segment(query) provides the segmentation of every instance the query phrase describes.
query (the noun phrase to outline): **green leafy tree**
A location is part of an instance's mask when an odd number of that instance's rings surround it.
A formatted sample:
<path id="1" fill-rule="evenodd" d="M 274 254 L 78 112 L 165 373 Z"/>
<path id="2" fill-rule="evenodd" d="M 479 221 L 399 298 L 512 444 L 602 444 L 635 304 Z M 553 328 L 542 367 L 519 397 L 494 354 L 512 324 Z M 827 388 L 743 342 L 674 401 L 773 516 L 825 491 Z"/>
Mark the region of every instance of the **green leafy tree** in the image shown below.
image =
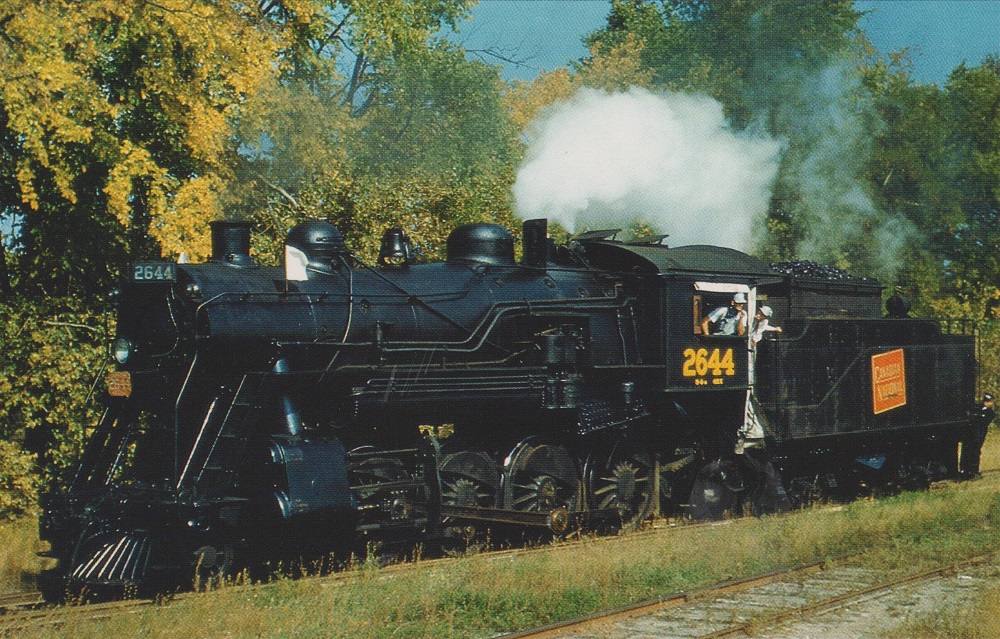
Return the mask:
<path id="1" fill-rule="evenodd" d="M 247 216 L 272 233 L 256 240 L 258 249 L 272 260 L 293 218 L 330 216 L 354 234 L 369 234 L 386 221 L 410 218 L 433 228 L 450 224 L 455 201 L 461 211 L 493 216 L 476 185 L 503 181 L 482 168 L 490 159 L 511 157 L 509 144 L 490 154 L 485 150 L 505 128 L 495 71 L 461 63 L 461 53 L 433 45 L 436 31 L 465 13 L 466 0 L 264 0 L 254 3 L 200 0 L 37 0 L 0 0 L 0 216 L 19 221 L 18 234 L 2 243 L 13 250 L 0 252 L 0 311 L 3 349 L 0 361 L 0 517 L 29 509 L 37 479 L 60 478 L 74 464 L 87 428 L 96 418 L 85 400 L 106 353 L 102 317 L 89 309 L 127 259 L 185 253 L 196 260 L 209 254 L 208 221 L 229 215 Z M 446 117 L 449 136 L 439 142 L 437 166 L 424 170 L 432 156 L 409 157 L 410 167 L 371 189 L 361 140 L 407 105 L 406 91 L 423 86 L 425 100 L 409 108 L 416 125 L 398 145 L 401 159 L 436 134 L 426 112 Z M 445 151 L 478 141 L 479 159 L 457 168 Z M 459 101 L 436 76 L 452 78 L 452 88 L 479 80 Z M 433 77 L 418 80 L 419 65 L 405 60 L 434 62 Z M 429 177 L 405 190 L 406 178 L 423 172 Z M 473 138 L 471 131 L 494 131 L 493 137 Z M 463 174 L 460 184 L 443 171 Z"/>
<path id="2" fill-rule="evenodd" d="M 1 0 L 0 5 L 0 75 L 5 81 L 0 100 L 0 142 L 9 167 L 0 172 L 6 214 L 21 218 L 15 285 L 23 291 L 56 294 L 103 289 L 126 256 L 175 255 L 183 250 L 198 258 L 207 253 L 207 222 L 220 216 L 254 187 L 241 172 L 243 144 L 256 144 L 261 133 L 274 133 L 274 127 L 239 126 L 264 119 L 250 110 L 269 101 L 258 96 L 307 92 L 311 100 L 362 111 L 383 68 L 398 57 L 418 53 L 436 30 L 465 13 L 466 0 L 279 0 L 251 3 L 199 0 L 126 1 L 95 0 Z M 346 79 L 337 72 L 347 59 L 354 71 Z M 287 190 L 288 186 L 266 176 L 260 181 Z"/>
<path id="3" fill-rule="evenodd" d="M 341 229 L 353 250 L 370 259 L 375 258 L 381 233 L 390 226 L 403 226 L 418 245 L 424 258 L 434 257 L 451 227 L 466 221 L 510 221 L 509 189 L 519 151 L 516 127 L 512 124 L 503 95 L 504 86 L 495 68 L 467 58 L 453 45 L 438 43 L 423 50 L 406 53 L 386 67 L 369 89 L 363 110 L 348 110 L 342 105 L 324 105 L 308 91 L 299 92 L 293 107 L 309 114 L 303 127 L 274 136 L 268 134 L 269 146 L 247 156 L 244 169 L 252 181 L 256 175 L 265 188 L 249 189 L 246 207 L 261 232 L 256 240 L 260 253 L 275 261 L 280 258 L 281 244 L 290 226 L 304 218 L 326 218 Z M 336 151 L 316 156 L 301 151 L 310 148 L 311 139 L 323 136 L 336 139 Z M 316 164 L 316 157 L 328 159 L 325 164 Z"/>
<path id="4" fill-rule="evenodd" d="M 951 275 L 974 289 L 1000 285 L 1000 111 L 1000 59 L 990 58 L 977 67 L 969 68 L 963 64 L 953 71 L 946 86 L 953 119 L 951 142 L 954 150 L 956 195 L 955 200 L 961 210 L 960 220 L 945 237 L 945 254 Z M 996 308 L 995 300 L 988 309 Z"/>
<path id="5" fill-rule="evenodd" d="M 87 401 L 93 389 L 92 385 L 105 360 L 107 321 L 103 314 L 71 300 L 49 300 L 45 301 L 23 301 L 0 306 L 0 341 L 4 346 L 0 351 L 0 403 L 0 518 L 21 514 L 31 509 L 35 499 L 34 490 L 40 480 L 64 479 L 74 465 L 89 427 L 93 425 L 97 416 L 93 402 Z"/>

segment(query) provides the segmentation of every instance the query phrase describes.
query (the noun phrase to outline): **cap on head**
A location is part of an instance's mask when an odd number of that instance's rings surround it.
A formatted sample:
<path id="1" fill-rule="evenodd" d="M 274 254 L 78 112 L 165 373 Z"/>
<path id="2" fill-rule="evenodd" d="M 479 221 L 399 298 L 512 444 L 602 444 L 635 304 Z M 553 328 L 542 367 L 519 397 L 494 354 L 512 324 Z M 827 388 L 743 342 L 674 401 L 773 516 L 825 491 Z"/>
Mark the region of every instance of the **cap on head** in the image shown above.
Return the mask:
<path id="1" fill-rule="evenodd" d="M 989 393 L 985 393 L 983 396 L 983 401 L 985 402 L 990 401 L 994 401 L 994 399 L 993 395 Z"/>
<path id="2" fill-rule="evenodd" d="M 766 305 L 762 305 L 758 310 L 764 317 L 769 318 L 773 316 L 773 311 L 770 307 Z"/>
<path id="3" fill-rule="evenodd" d="M 733 302 L 739 304 L 746 304 L 747 300 L 746 295 L 741 292 L 737 292 L 733 298 Z"/>

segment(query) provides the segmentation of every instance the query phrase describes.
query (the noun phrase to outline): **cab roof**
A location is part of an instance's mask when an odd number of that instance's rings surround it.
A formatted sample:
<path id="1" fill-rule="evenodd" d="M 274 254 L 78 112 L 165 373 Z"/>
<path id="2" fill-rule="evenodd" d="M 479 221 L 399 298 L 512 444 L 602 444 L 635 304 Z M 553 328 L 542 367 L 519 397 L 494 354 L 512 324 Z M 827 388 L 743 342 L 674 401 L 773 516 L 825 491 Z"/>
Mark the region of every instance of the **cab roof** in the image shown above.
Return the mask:
<path id="1" fill-rule="evenodd" d="M 731 274 L 752 277 L 782 279 L 782 274 L 772 268 L 764 261 L 735 249 L 706 245 L 694 245 L 675 247 L 647 244 L 632 244 L 605 240 L 582 242 L 588 262 L 594 267 L 612 271 L 626 271 L 656 274 L 678 272 Z"/>

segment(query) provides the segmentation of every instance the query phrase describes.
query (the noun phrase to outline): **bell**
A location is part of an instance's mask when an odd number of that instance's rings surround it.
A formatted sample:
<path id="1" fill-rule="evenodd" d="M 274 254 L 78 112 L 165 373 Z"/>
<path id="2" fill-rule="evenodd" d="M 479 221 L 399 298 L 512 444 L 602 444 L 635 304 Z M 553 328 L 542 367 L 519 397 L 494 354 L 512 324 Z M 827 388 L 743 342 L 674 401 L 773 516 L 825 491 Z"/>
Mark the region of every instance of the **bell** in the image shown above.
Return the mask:
<path id="1" fill-rule="evenodd" d="M 380 265 L 390 267 L 404 267 L 409 265 L 413 260 L 411 240 L 401 228 L 395 227 L 387 230 L 382 237 L 378 261 Z"/>

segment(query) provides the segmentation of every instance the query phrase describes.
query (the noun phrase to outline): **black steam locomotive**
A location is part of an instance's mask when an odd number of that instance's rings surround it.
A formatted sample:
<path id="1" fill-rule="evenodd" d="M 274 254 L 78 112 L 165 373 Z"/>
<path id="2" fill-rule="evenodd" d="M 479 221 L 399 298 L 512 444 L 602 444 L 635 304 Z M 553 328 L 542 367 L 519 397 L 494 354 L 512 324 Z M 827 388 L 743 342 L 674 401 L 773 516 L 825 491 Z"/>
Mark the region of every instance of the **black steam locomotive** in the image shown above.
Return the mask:
<path id="1" fill-rule="evenodd" d="M 287 237 L 284 268 L 258 266 L 249 254 L 250 226 L 233 222 L 213 223 L 213 260 L 197 265 L 152 261 L 132 264 L 118 296 L 117 336 L 110 350 L 117 369 L 107 374 L 104 410 L 71 486 L 44 497 L 41 533 L 60 563 L 44 583 L 52 597 L 71 587 L 98 591 L 159 588 L 201 575 L 217 575 L 255 560 L 313 556 L 365 540 L 415 538 L 438 541 L 475 526 L 563 531 L 582 526 L 630 527 L 662 512 L 715 518 L 742 509 L 773 511 L 810 496 L 871 486 L 919 485 L 956 472 L 956 446 L 976 389 L 975 343 L 971 333 L 943 331 L 937 321 L 882 317 L 880 284 L 872 280 L 772 266 L 739 251 L 711 246 L 666 247 L 655 239 L 622 243 L 612 231 L 585 233 L 558 247 L 548 239 L 544 219 L 524 224 L 523 261 L 516 262 L 513 235 L 498 225 L 474 224 L 457 227 L 447 241 L 447 262 L 414 265 L 407 236 L 398 228 L 386 232 L 376 267 L 352 257 L 336 227 L 317 221 L 301 223 Z M 745 299 L 749 316 L 766 301 L 784 332 L 755 344 L 752 329 L 722 336 L 705 332 L 704 317 L 736 296 Z"/>

